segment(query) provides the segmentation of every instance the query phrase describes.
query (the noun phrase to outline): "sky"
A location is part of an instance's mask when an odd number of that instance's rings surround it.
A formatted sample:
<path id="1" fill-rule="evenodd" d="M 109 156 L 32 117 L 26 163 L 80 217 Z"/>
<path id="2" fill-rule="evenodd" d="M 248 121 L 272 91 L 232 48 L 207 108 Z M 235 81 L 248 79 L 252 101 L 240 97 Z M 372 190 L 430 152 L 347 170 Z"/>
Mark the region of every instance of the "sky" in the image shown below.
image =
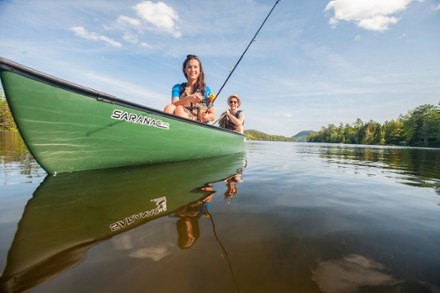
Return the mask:
<path id="1" fill-rule="evenodd" d="M 438 104 L 440 100 L 440 0 L 284 0 L 279 3 L 222 90 L 215 103 L 217 116 L 227 109 L 226 100 L 231 93 L 239 95 L 246 118 L 245 129 L 253 129 L 276 135 L 292 136 L 303 130 L 318 130 L 331 124 L 354 123 L 358 117 L 364 121 L 373 120 L 380 123 L 394 119 L 423 104 Z M 138 0 L 32 0 L 0 0 L 0 56 L 59 78 L 116 96 L 121 99 L 161 110 L 170 102 L 172 85 L 186 81 L 182 72 L 182 64 L 187 54 L 196 54 L 201 59 L 207 82 L 213 92 L 217 93 L 276 1 L 268 0 L 185 0 L 142 1 Z"/>

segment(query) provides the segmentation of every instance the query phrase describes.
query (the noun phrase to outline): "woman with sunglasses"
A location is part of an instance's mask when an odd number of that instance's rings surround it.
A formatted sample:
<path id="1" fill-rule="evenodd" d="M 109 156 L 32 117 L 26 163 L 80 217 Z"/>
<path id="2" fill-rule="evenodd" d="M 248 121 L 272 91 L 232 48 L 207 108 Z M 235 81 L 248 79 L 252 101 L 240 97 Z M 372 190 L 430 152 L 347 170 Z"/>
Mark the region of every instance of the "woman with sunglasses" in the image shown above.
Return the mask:
<path id="1" fill-rule="evenodd" d="M 245 116 L 243 111 L 237 109 L 241 106 L 241 101 L 237 95 L 232 95 L 228 97 L 227 101 L 230 108 L 222 115 L 223 117 L 219 120 L 220 127 L 229 129 L 233 130 L 242 134 L 244 133 L 244 120 Z"/>
<path id="2" fill-rule="evenodd" d="M 209 97 L 211 94 L 211 90 L 206 84 L 202 64 L 199 58 L 195 55 L 187 55 L 182 67 L 183 73 L 187 80 L 187 82 L 174 85 L 172 89 L 172 103 L 167 105 L 164 110 L 164 112 L 177 115 L 185 118 L 202 122 L 206 122 L 214 120 L 215 116 L 214 108 L 210 107 L 208 110 L 209 101 Z"/>

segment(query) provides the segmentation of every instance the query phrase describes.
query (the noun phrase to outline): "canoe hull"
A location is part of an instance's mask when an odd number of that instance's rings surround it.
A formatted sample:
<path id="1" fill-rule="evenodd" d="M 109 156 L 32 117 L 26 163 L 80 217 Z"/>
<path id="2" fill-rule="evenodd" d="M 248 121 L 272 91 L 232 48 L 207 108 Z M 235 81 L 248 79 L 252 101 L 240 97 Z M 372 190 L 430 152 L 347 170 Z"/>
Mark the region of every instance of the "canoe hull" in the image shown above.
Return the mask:
<path id="1" fill-rule="evenodd" d="M 5 94 L 20 132 L 30 151 L 42 167 L 50 174 L 115 167 L 186 160 L 225 155 L 244 151 L 244 136 L 212 126 L 169 115 L 163 112 L 123 101 L 109 95 L 68 83 L 21 66 L 4 59 L 0 59 L 1 70 L 0 74 Z"/>

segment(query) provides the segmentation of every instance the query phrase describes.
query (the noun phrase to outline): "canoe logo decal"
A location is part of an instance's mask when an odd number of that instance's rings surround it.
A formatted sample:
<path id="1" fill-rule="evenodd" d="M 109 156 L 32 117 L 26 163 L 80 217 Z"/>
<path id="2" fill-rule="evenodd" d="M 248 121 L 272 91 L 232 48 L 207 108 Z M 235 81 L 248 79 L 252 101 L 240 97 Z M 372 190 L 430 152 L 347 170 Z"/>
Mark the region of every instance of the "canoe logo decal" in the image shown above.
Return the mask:
<path id="1" fill-rule="evenodd" d="M 150 201 L 155 203 L 156 207 L 150 210 L 144 211 L 128 216 L 123 219 L 113 223 L 109 225 L 110 231 L 114 232 L 127 227 L 143 219 L 149 218 L 159 214 L 163 212 L 167 211 L 167 201 L 165 196 L 159 198 L 153 199 Z"/>
<path id="2" fill-rule="evenodd" d="M 150 126 L 163 129 L 169 129 L 169 123 L 161 121 L 162 120 L 152 118 L 147 116 L 130 113 L 119 109 L 115 109 L 112 113 L 111 118 L 117 120 L 126 121 L 132 123 Z"/>

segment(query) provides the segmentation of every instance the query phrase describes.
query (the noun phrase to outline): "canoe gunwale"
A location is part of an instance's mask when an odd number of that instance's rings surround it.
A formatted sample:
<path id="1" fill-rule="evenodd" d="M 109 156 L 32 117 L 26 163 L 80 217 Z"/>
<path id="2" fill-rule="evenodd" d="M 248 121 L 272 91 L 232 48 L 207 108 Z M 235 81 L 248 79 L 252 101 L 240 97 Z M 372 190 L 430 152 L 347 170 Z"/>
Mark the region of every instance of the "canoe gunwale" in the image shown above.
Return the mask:
<path id="1" fill-rule="evenodd" d="M 177 116 L 139 104 L 131 102 L 118 98 L 115 96 L 70 82 L 50 75 L 14 62 L 5 58 L 0 57 L 0 71 L 5 71 L 17 74 L 30 79 L 72 92 L 103 102 L 109 103 L 126 107 L 175 120 L 178 120 L 186 123 L 190 123 L 198 125 L 202 127 L 207 127 L 217 131 L 221 131 L 240 136 L 245 136 L 237 132 L 212 125 L 191 120 Z"/>

